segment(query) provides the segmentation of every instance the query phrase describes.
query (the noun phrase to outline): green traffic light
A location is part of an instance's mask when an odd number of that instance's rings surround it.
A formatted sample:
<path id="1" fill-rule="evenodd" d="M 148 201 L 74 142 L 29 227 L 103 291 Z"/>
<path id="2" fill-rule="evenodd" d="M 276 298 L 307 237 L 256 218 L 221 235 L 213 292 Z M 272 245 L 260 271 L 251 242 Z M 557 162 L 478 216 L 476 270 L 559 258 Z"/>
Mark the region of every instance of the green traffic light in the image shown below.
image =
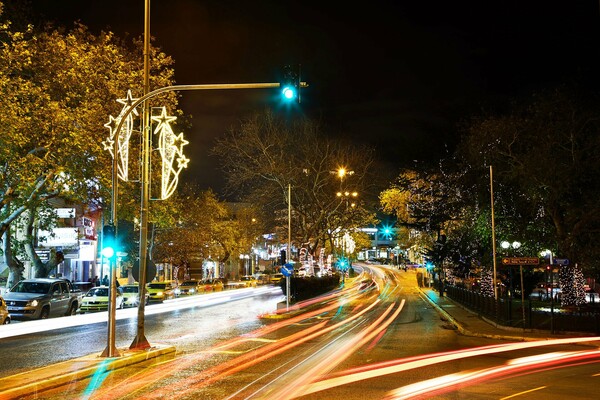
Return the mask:
<path id="1" fill-rule="evenodd" d="M 113 257 L 115 253 L 113 248 L 111 247 L 104 247 L 101 252 L 103 256 L 107 258 L 111 258 Z"/>
<path id="2" fill-rule="evenodd" d="M 280 82 L 282 90 L 281 93 L 284 100 L 288 102 L 295 101 L 300 102 L 300 93 L 299 93 L 301 85 L 300 78 L 300 66 L 294 67 L 288 65 L 284 67 L 283 78 Z"/>
<path id="3" fill-rule="evenodd" d="M 103 247 L 100 253 L 105 257 L 110 259 L 114 257 L 116 253 L 115 249 L 116 243 L 116 231 L 114 225 L 105 225 L 103 228 Z"/>
<path id="4" fill-rule="evenodd" d="M 296 89 L 292 86 L 284 86 L 282 93 L 283 97 L 287 100 L 291 100 L 295 99 L 297 94 Z"/>

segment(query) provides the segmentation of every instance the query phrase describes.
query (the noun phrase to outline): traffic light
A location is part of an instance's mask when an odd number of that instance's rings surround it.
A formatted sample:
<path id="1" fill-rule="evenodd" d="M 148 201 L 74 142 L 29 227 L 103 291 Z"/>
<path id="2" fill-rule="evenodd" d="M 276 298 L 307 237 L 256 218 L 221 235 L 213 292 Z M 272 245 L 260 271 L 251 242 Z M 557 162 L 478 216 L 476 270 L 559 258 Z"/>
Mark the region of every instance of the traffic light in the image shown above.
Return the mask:
<path id="1" fill-rule="evenodd" d="M 380 232 L 384 240 L 391 240 L 394 232 L 393 231 L 392 226 L 386 225 L 381 228 Z"/>
<path id="2" fill-rule="evenodd" d="M 111 259 L 116 255 L 116 231 L 114 225 L 105 225 L 103 228 L 103 232 L 102 243 L 103 247 L 101 252 L 104 257 Z"/>
<path id="3" fill-rule="evenodd" d="M 338 269 L 342 271 L 346 271 L 349 267 L 349 261 L 345 258 L 342 258 L 338 259 Z"/>
<path id="4" fill-rule="evenodd" d="M 282 265 L 286 264 L 286 250 L 281 250 L 280 253 L 280 265 Z"/>
<path id="5" fill-rule="evenodd" d="M 297 72 L 292 66 L 288 65 L 284 67 L 283 79 L 280 86 L 282 90 L 281 92 L 284 99 L 289 102 L 294 101 L 300 102 L 300 89 L 301 85 L 300 80 L 300 66 L 298 66 Z"/>

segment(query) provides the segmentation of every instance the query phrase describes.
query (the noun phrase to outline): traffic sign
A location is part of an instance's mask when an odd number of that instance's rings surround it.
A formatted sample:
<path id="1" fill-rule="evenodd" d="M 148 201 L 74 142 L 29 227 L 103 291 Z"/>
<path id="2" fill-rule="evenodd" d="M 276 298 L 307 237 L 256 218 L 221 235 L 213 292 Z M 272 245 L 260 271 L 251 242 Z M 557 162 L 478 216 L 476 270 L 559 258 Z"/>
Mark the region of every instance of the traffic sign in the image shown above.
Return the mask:
<path id="1" fill-rule="evenodd" d="M 289 277 L 293 274 L 294 270 L 293 265 L 289 263 L 285 263 L 281 268 L 281 272 L 284 276 Z"/>
<path id="2" fill-rule="evenodd" d="M 504 257 L 506 258 L 502 258 L 502 264 L 505 265 L 538 265 L 539 263 L 539 258 L 537 257 Z"/>
<path id="3" fill-rule="evenodd" d="M 562 259 L 554 258 L 553 260 L 553 264 L 555 265 L 559 265 L 564 266 L 569 265 L 569 260 L 567 259 Z"/>

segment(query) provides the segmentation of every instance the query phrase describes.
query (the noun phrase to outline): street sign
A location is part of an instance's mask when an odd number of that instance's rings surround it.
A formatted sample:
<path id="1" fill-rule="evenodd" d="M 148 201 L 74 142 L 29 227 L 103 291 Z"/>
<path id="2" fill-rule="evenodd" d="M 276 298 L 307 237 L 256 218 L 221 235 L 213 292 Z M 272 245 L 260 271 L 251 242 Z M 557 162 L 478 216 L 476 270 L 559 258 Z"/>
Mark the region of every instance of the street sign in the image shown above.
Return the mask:
<path id="1" fill-rule="evenodd" d="M 284 276 L 288 277 L 292 276 L 292 275 L 294 271 L 293 265 L 289 263 L 285 263 L 281 268 L 281 272 Z"/>
<path id="2" fill-rule="evenodd" d="M 502 258 L 502 264 L 505 265 L 538 265 L 539 263 L 539 258 L 537 257 L 504 257 L 506 258 Z"/>
<path id="3" fill-rule="evenodd" d="M 560 265 L 564 266 L 569 265 L 569 260 L 567 259 L 562 259 L 554 258 L 553 260 L 553 264 L 556 265 Z"/>

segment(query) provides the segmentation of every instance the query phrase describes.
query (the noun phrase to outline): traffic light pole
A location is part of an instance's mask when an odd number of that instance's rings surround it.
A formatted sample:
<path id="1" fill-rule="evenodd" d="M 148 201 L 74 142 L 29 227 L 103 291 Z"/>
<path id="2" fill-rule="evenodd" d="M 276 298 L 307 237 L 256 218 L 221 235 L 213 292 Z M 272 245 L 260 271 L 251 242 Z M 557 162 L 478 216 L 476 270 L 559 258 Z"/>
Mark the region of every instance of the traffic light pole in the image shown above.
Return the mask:
<path id="1" fill-rule="evenodd" d="M 116 332 L 116 289 L 117 291 L 116 282 L 116 256 L 109 258 L 110 279 L 109 288 L 108 326 L 107 345 L 100 357 L 116 357 L 120 356 L 115 344 Z"/>
<path id="2" fill-rule="evenodd" d="M 291 184 L 288 184 L 288 231 L 287 258 L 291 264 L 292 259 L 291 252 Z M 290 299 L 290 276 L 286 276 L 286 309 L 289 309 Z"/>
<path id="3" fill-rule="evenodd" d="M 115 131 L 118 138 L 114 140 L 113 149 L 112 194 L 112 220 L 116 230 L 117 224 L 118 180 L 118 162 L 119 146 L 118 135 L 128 117 L 134 109 L 143 102 L 163 93 L 175 91 L 214 90 L 243 89 L 265 89 L 282 87 L 280 83 L 245 83 L 241 84 L 200 84 L 167 86 L 149 92 L 133 102 L 127 110 L 120 117 Z M 140 305 L 138 309 L 138 325 L 137 334 L 130 348 L 146 348 L 151 347 L 144 335 L 144 302 L 146 270 L 147 262 L 147 230 L 149 195 L 147 188 L 149 180 L 150 148 L 149 141 L 150 127 L 148 123 L 144 127 L 143 162 L 142 185 L 143 189 L 141 202 L 139 267 L 140 283 Z M 115 313 L 109 310 L 109 345 L 105 353 L 109 358 L 118 355 L 114 347 L 114 331 L 111 335 L 111 327 L 114 327 Z M 111 293 L 114 293 L 113 284 L 116 280 L 116 271 L 113 269 L 111 283 Z M 300 82 L 300 87 L 304 88 L 309 85 L 305 82 Z M 149 119 L 149 115 L 145 114 L 145 119 Z M 114 300 L 110 303 L 114 305 Z"/>

